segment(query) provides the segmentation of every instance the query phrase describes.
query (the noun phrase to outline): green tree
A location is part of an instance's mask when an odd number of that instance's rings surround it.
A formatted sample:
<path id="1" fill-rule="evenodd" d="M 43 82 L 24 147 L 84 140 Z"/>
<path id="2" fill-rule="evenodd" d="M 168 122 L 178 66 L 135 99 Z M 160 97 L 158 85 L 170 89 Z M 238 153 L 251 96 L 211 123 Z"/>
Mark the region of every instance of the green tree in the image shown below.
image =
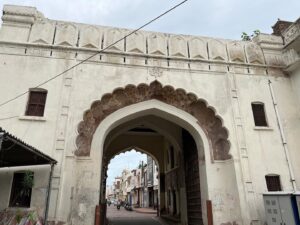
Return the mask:
<path id="1" fill-rule="evenodd" d="M 261 33 L 260 30 L 256 29 L 256 31 L 255 29 L 251 35 L 249 35 L 245 32 L 242 32 L 242 33 L 241 37 L 243 41 L 250 41 L 255 37 L 259 35 Z"/>

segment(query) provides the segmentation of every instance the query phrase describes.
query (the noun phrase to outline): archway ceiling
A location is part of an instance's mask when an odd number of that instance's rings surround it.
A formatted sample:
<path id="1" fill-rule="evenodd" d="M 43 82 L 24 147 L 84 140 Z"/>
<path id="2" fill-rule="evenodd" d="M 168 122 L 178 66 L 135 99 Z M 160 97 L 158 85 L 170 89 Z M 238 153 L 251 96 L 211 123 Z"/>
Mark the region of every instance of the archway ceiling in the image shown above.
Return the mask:
<path id="1" fill-rule="evenodd" d="M 181 133 L 182 127 L 170 121 L 155 115 L 144 115 L 125 122 L 113 128 L 107 135 L 104 143 L 103 152 L 105 152 L 110 143 L 114 141 L 115 138 L 122 134 L 127 133 L 131 133 L 145 135 L 145 134 L 152 135 L 159 135 L 163 136 L 170 142 L 174 145 L 176 145 L 174 141 L 181 139 Z M 144 133 L 138 130 L 135 129 L 144 129 Z M 176 142 L 179 144 L 180 146 L 180 142 Z"/>
<path id="2" fill-rule="evenodd" d="M 163 86 L 157 80 L 149 84 L 141 84 L 137 86 L 132 85 L 128 85 L 124 88 L 119 88 L 109 94 L 105 94 L 100 100 L 93 102 L 90 109 L 84 113 L 83 119 L 78 126 L 78 135 L 76 140 L 77 150 L 75 151 L 75 155 L 80 156 L 89 156 L 90 152 L 93 135 L 100 123 L 109 115 L 117 110 L 130 105 L 149 100 L 155 99 L 180 109 L 194 116 L 198 121 L 199 126 L 203 129 L 207 136 L 210 143 L 214 160 L 226 160 L 231 158 L 229 151 L 230 145 L 228 139 L 228 132 L 222 125 L 221 119 L 216 114 L 214 110 L 206 104 L 204 100 L 198 98 L 195 94 L 187 93 L 182 89 L 175 89 L 170 86 Z"/>
<path id="3" fill-rule="evenodd" d="M 162 165 L 163 164 L 164 144 L 164 137 L 158 134 L 149 135 L 147 134 L 136 134 L 132 133 L 128 132 L 130 133 L 124 133 L 120 135 L 111 142 L 104 153 L 104 157 L 107 162 L 116 155 L 121 154 L 119 153 L 134 149 L 139 152 L 141 152 L 150 156 L 154 159 L 160 164 Z"/>

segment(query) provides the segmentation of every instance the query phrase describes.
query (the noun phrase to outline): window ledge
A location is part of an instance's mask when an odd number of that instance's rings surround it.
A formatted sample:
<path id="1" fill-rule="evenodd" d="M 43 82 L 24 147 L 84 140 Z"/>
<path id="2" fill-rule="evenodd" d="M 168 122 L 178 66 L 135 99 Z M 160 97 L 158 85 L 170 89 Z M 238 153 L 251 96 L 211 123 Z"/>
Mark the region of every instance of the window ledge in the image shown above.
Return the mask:
<path id="1" fill-rule="evenodd" d="M 45 117 L 33 116 L 27 116 L 21 115 L 23 116 L 19 116 L 19 120 L 23 120 L 38 121 L 44 121 L 42 122 L 46 121 L 46 118 Z"/>
<path id="2" fill-rule="evenodd" d="M 252 129 L 256 130 L 260 130 L 273 131 L 273 128 L 272 127 L 260 126 L 256 126 Z"/>

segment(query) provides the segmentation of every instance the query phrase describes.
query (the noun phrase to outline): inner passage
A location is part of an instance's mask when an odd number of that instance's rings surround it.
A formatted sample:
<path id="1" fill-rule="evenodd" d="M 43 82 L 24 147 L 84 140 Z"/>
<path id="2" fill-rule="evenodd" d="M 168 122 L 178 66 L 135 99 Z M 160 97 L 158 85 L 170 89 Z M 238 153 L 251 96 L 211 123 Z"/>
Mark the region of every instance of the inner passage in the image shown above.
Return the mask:
<path id="1" fill-rule="evenodd" d="M 109 221 L 113 221 L 117 218 L 144 218 L 161 219 L 180 224 L 192 224 L 202 225 L 202 210 L 200 186 L 200 173 L 198 151 L 194 139 L 188 131 L 180 126 L 172 122 L 153 115 L 148 115 L 122 124 L 112 130 L 107 136 L 104 146 L 103 166 L 108 170 L 102 174 L 103 193 L 101 202 L 106 202 L 106 215 Z"/>

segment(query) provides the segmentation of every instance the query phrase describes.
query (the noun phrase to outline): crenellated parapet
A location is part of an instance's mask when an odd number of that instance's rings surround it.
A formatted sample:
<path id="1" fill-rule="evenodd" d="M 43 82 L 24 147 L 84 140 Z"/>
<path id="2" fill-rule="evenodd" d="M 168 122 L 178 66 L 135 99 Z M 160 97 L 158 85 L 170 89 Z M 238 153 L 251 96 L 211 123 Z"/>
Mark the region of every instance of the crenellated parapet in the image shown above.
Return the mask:
<path id="1" fill-rule="evenodd" d="M 33 7 L 27 7 L 7 5 L 4 7 L 2 19 L 3 23 L 0 33 L 0 45 L 11 46 L 17 46 L 24 49 L 25 54 L 66 58 L 73 58 L 78 57 L 79 60 L 83 60 L 96 52 L 106 48 L 105 52 L 100 53 L 106 57 L 96 57 L 91 60 L 96 61 L 102 61 L 112 63 L 122 63 L 154 66 L 163 67 L 172 67 L 182 69 L 209 70 L 223 72 L 230 70 L 237 72 L 246 71 L 253 73 L 271 74 L 275 71 L 275 75 L 283 75 L 282 70 L 286 66 L 282 52 L 284 45 L 281 37 L 270 35 L 262 34 L 253 41 L 247 41 L 229 40 L 195 36 L 169 34 L 143 31 L 139 31 L 111 46 L 111 44 L 129 34 L 132 30 L 110 27 L 98 26 L 58 21 L 50 20 L 45 17 Z"/>

